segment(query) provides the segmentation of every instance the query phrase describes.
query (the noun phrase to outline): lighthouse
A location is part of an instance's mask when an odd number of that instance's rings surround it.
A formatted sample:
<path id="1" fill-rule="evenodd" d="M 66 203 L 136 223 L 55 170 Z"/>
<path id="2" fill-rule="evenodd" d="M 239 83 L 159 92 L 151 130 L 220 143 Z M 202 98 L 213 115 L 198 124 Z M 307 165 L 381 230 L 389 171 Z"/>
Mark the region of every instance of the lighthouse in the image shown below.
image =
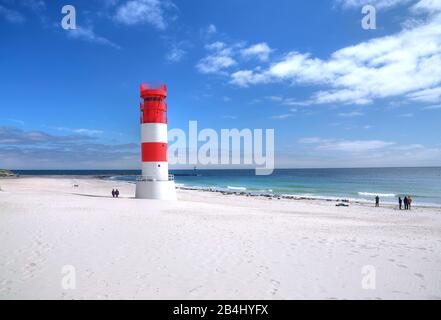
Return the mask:
<path id="1" fill-rule="evenodd" d="M 168 143 L 167 124 L 167 105 L 165 101 L 167 94 L 166 84 L 144 83 L 140 85 L 140 96 L 141 100 L 140 107 L 141 114 L 140 118 L 141 128 L 141 147 L 142 175 L 137 179 L 136 186 L 136 198 L 143 199 L 176 200 L 176 195 L 174 177 L 168 173 L 167 147 Z"/>

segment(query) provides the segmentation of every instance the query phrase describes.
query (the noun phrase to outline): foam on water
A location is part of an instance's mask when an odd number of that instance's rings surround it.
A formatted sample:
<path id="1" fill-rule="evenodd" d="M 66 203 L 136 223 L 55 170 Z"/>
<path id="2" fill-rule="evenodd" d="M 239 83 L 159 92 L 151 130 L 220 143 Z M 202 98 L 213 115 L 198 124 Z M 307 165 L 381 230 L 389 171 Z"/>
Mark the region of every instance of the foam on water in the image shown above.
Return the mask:
<path id="1" fill-rule="evenodd" d="M 248 189 L 245 187 L 241 187 L 227 186 L 227 189 L 232 190 L 242 191 L 246 191 Z"/>
<path id="2" fill-rule="evenodd" d="M 366 196 L 377 197 L 375 196 L 384 197 L 396 197 L 396 195 L 392 193 L 379 193 L 363 192 L 358 192 L 358 195 L 362 196 Z"/>

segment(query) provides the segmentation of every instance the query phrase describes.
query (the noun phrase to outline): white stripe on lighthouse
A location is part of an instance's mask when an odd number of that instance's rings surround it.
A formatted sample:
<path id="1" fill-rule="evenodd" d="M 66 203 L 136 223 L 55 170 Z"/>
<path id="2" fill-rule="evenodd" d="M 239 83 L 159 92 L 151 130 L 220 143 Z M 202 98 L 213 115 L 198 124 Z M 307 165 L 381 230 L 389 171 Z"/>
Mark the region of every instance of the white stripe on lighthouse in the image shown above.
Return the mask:
<path id="1" fill-rule="evenodd" d="M 149 179 L 153 178 L 160 181 L 167 181 L 168 179 L 168 162 L 142 162 L 142 176 L 147 178 Z"/>
<path id="2" fill-rule="evenodd" d="M 167 124 L 161 123 L 143 123 L 141 126 L 141 143 L 150 142 L 159 142 L 166 143 L 168 142 L 167 131 Z"/>

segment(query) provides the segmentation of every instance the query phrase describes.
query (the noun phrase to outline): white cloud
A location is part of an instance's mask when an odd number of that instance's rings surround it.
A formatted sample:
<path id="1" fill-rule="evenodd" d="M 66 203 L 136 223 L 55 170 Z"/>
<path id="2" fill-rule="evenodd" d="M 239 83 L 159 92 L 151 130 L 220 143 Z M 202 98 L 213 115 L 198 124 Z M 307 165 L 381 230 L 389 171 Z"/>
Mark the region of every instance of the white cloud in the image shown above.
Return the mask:
<path id="1" fill-rule="evenodd" d="M 199 32 L 201 37 L 204 41 L 208 41 L 210 39 L 215 35 L 218 33 L 217 27 L 213 24 L 209 24 L 208 26 L 200 28 L 200 30 Z"/>
<path id="2" fill-rule="evenodd" d="M 254 73 L 253 71 L 249 70 L 241 70 L 231 74 L 231 83 L 242 87 L 247 87 L 250 85 L 261 83 L 265 83 L 270 82 L 269 78 L 264 75 L 265 74 Z"/>
<path id="3" fill-rule="evenodd" d="M 223 42 L 215 42 L 208 45 L 206 45 L 206 49 L 210 52 L 207 56 L 200 60 L 196 66 L 199 72 L 206 74 L 213 73 L 222 73 L 224 69 L 228 68 L 237 64 L 237 63 L 233 57 L 233 48 L 229 47 Z"/>
<path id="4" fill-rule="evenodd" d="M 337 0 L 336 2 L 341 5 L 345 8 L 357 8 L 361 7 L 365 5 L 372 5 L 377 8 L 381 9 L 382 8 L 386 8 L 407 4 L 413 1 L 414 0 Z"/>
<path id="5" fill-rule="evenodd" d="M 409 117 L 414 117 L 414 114 L 412 113 L 404 113 L 406 114 L 401 114 L 400 117 L 411 118 Z"/>
<path id="6" fill-rule="evenodd" d="M 276 102 L 281 102 L 285 99 L 283 97 L 279 96 L 266 96 L 268 97 L 264 97 L 268 100 Z"/>
<path id="7" fill-rule="evenodd" d="M 289 118 L 293 116 L 293 114 L 283 114 L 281 115 L 276 115 L 271 117 L 271 119 L 276 120 L 284 120 Z"/>
<path id="8" fill-rule="evenodd" d="M 173 45 L 169 52 L 166 55 L 166 60 L 168 60 L 170 62 L 177 62 L 181 61 L 186 54 L 187 52 L 178 45 Z"/>
<path id="9" fill-rule="evenodd" d="M 3 16 L 8 22 L 18 24 L 24 23 L 26 21 L 26 17 L 22 11 L 25 11 L 25 13 L 31 12 L 35 14 L 44 22 L 46 18 L 44 11 L 46 8 L 46 3 L 42 0 L 21 0 L 16 2 L 12 1 L 2 1 L 10 5 L 16 4 L 19 10 L 8 8 L 0 4 L 0 16 Z"/>
<path id="10" fill-rule="evenodd" d="M 117 49 L 120 49 L 121 47 L 106 38 L 99 36 L 94 32 L 92 28 L 86 28 L 78 26 L 77 27 L 76 29 L 67 30 L 67 33 L 70 38 L 75 39 L 87 41 L 93 43 L 101 44 L 103 45 L 107 45 Z"/>
<path id="11" fill-rule="evenodd" d="M 224 70 L 237 65 L 240 58 L 248 60 L 254 58 L 260 61 L 268 61 L 269 55 L 272 51 L 266 43 L 260 43 L 244 48 L 244 42 L 236 42 L 232 44 L 227 44 L 221 41 L 217 41 L 209 44 L 205 45 L 205 49 L 209 52 L 204 58 L 200 60 L 196 66 L 199 72 L 207 74 L 210 73 L 215 73 L 226 74 Z"/>
<path id="12" fill-rule="evenodd" d="M 96 137 L 83 134 L 55 135 L 40 131 L 27 131 L 14 127 L 0 127 L 0 167 L 31 169 L 60 169 L 97 168 L 97 167 L 109 169 L 126 168 L 137 168 L 137 164 L 139 160 L 139 147 L 137 143 L 112 144 L 111 145 L 98 142 Z"/>
<path id="13" fill-rule="evenodd" d="M 277 156 L 277 166 L 290 168 L 295 167 L 317 167 L 321 168 L 326 167 L 379 167 L 392 166 L 396 167 L 425 166 L 439 166 L 441 163 L 441 147 L 432 147 L 419 144 L 401 144 L 379 140 L 352 140 L 324 139 L 317 137 L 311 138 L 304 138 L 299 140 L 299 149 L 290 150 L 288 149 L 280 150 Z M 320 144 L 326 146 L 331 144 L 331 147 L 319 148 Z"/>
<path id="14" fill-rule="evenodd" d="M 307 106 L 311 104 L 313 102 L 309 101 L 298 101 L 297 99 L 291 98 L 285 98 L 282 103 L 283 105 L 294 106 Z"/>
<path id="15" fill-rule="evenodd" d="M 305 137 L 307 138 L 302 138 L 298 140 L 299 143 L 304 144 L 314 144 L 319 143 L 323 140 L 321 138 L 317 137 Z"/>
<path id="16" fill-rule="evenodd" d="M 207 35 L 211 35 L 217 32 L 217 29 L 215 25 L 214 24 L 210 24 L 206 29 L 206 31 L 205 29 Z"/>
<path id="17" fill-rule="evenodd" d="M 308 102 L 317 104 L 328 103 L 368 104 L 377 99 L 404 95 L 413 100 L 436 102 L 440 100 L 441 83 L 441 13 L 429 16 L 426 21 L 413 24 L 411 28 L 405 27 L 401 32 L 388 36 L 377 38 L 335 51 L 328 59 L 322 59 L 315 57 L 308 53 L 302 53 L 294 51 L 288 53 L 281 59 L 272 63 L 267 69 L 240 70 L 231 74 L 230 83 L 243 87 L 259 84 L 279 82 L 286 82 L 294 84 L 318 85 L 327 87 L 327 89 L 316 92 Z M 434 13 L 437 9 L 437 5 L 429 1 L 422 0 L 417 3 Z"/>
<path id="18" fill-rule="evenodd" d="M 40 13 L 46 9 L 46 3 L 42 0 L 21 0 L 20 4 L 24 7 L 28 8 L 37 13 Z"/>
<path id="19" fill-rule="evenodd" d="M 414 12 L 418 13 L 422 13 L 426 12 L 431 13 L 440 12 L 441 10 L 441 1 L 437 0 L 420 0 L 411 8 Z"/>
<path id="20" fill-rule="evenodd" d="M 247 48 L 241 50 L 241 55 L 245 58 L 256 58 L 261 61 L 267 61 L 272 50 L 265 42 L 261 43 L 255 44 Z"/>
<path id="21" fill-rule="evenodd" d="M 337 114 L 341 117 L 355 117 L 364 116 L 364 113 L 355 111 L 353 112 L 341 113 Z"/>
<path id="22" fill-rule="evenodd" d="M 336 141 L 324 144 L 319 146 L 318 149 L 328 150 L 332 150 L 348 152 L 364 152 L 374 150 L 382 149 L 395 144 L 394 142 L 389 142 L 378 140 L 356 140 L 352 141 L 344 140 L 342 141 Z"/>
<path id="23" fill-rule="evenodd" d="M 78 129 L 73 129 L 72 131 L 79 134 L 90 135 L 100 135 L 104 132 L 102 130 L 90 129 L 80 128 Z"/>
<path id="24" fill-rule="evenodd" d="M 15 124 L 17 124 L 21 126 L 24 126 L 25 122 L 22 120 L 10 118 L 2 118 L 4 119 L 0 119 L 0 121 L 5 120 L 3 121 L 11 122 Z"/>
<path id="25" fill-rule="evenodd" d="M 316 149 L 316 150 L 337 151 L 347 152 L 354 153 L 358 153 L 367 152 L 375 150 L 383 149 L 390 146 L 395 145 L 395 142 L 391 142 L 379 140 L 350 140 L 328 139 L 324 139 L 316 137 L 309 138 L 304 138 L 297 141 L 302 144 L 314 144 Z"/>
<path id="26" fill-rule="evenodd" d="M 412 144 L 408 145 L 403 145 L 394 147 L 395 150 L 399 150 L 404 151 L 420 149 L 424 149 L 424 146 L 420 144 Z"/>
<path id="27" fill-rule="evenodd" d="M 165 10 L 172 7 L 175 7 L 174 4 L 169 1 L 151 0 L 131 0 L 118 7 L 116 12 L 115 19 L 119 22 L 128 25 L 145 24 L 149 24 L 160 30 L 166 29 L 167 25 L 165 17 Z"/>
<path id="28" fill-rule="evenodd" d="M 77 133 L 75 134 L 91 136 L 99 135 L 103 134 L 103 131 L 98 129 L 77 128 L 57 127 L 49 127 L 50 129 L 54 129 L 59 131 Z"/>
<path id="29" fill-rule="evenodd" d="M 209 73 L 217 73 L 224 69 L 234 65 L 237 64 L 235 60 L 229 56 L 223 55 L 211 55 L 213 56 L 208 56 L 202 59 L 196 66 L 198 70 L 202 73 L 208 74 Z"/>
<path id="30" fill-rule="evenodd" d="M 26 19 L 25 19 L 24 15 L 19 12 L 15 10 L 9 9 L 1 5 L 0 6 L 0 16 L 3 16 L 8 22 L 13 23 L 19 24 L 25 22 Z"/>
<path id="31" fill-rule="evenodd" d="M 441 85 L 440 87 L 432 88 L 419 91 L 413 93 L 408 95 L 409 98 L 416 101 L 427 102 L 436 102 L 441 101 Z"/>
<path id="32" fill-rule="evenodd" d="M 430 106 L 427 106 L 422 109 L 429 110 L 436 110 L 441 109 L 441 105 L 434 105 Z"/>

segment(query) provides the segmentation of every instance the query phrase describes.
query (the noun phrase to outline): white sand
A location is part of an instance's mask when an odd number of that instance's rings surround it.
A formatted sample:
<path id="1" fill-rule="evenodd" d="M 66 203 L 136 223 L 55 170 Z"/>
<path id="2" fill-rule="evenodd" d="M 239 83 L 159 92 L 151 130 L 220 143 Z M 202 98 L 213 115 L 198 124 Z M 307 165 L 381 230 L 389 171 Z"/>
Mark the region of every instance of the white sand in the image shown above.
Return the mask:
<path id="1" fill-rule="evenodd" d="M 335 207 L 335 202 L 317 201 L 274 200 L 196 191 L 178 191 L 180 201 L 170 202 L 130 199 L 134 194 L 134 186 L 128 183 L 79 178 L 21 178 L 17 179 L 0 179 L 0 259 L 0 299 L 26 298 L 87 299 L 113 298 L 118 299 L 261 299 L 345 298 L 362 299 L 368 298 L 441 299 L 441 209 L 420 208 L 408 213 L 391 208 L 374 208 L 370 206 L 352 205 L 348 208 Z M 362 268 L 367 265 L 374 266 L 376 273 L 376 290 L 367 290 L 362 287 Z M 66 291 L 62 286 L 62 267 L 69 264 L 75 268 L 76 289 Z M 113 200 L 109 195 L 112 187 L 118 187 L 123 198 Z"/>

